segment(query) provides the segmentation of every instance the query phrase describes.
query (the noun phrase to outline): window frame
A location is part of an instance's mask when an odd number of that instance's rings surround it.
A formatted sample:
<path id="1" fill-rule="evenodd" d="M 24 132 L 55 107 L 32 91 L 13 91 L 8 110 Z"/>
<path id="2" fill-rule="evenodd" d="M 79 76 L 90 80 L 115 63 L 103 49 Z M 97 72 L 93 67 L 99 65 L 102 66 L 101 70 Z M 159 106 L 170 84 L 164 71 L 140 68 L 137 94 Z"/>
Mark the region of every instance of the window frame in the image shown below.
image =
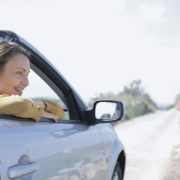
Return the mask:
<path id="1" fill-rule="evenodd" d="M 54 66 L 51 62 L 32 46 L 32 48 L 29 43 L 28 46 L 22 42 L 16 39 L 15 42 L 16 43 L 22 46 L 26 49 L 31 53 L 31 62 L 30 60 L 32 70 L 44 80 L 48 85 L 52 84 L 52 90 L 61 98 L 68 109 L 70 120 L 66 120 L 66 121 L 75 120 L 87 123 L 88 124 L 87 118 L 85 112 L 88 108 L 89 109 L 77 93 L 63 76 Z M 41 123 L 41 118 L 40 121 Z"/>
<path id="2" fill-rule="evenodd" d="M 51 87 L 51 88 L 63 102 L 66 106 L 67 110 L 69 114 L 69 120 L 65 120 L 67 121 L 72 120 L 80 120 L 79 114 L 77 112 L 77 107 L 73 105 L 72 100 L 74 103 L 72 94 L 70 90 L 69 91 L 63 86 L 63 82 L 62 84 L 59 77 L 58 79 L 57 74 L 55 77 L 54 75 L 54 69 L 48 64 L 43 63 L 44 65 L 43 67 L 41 64 L 41 66 L 37 67 L 33 62 L 38 62 L 38 60 L 33 57 L 35 56 L 32 56 L 31 63 L 31 68 L 43 81 L 47 83 L 47 85 Z M 44 121 L 43 122 L 45 121 L 43 120 L 41 117 L 40 122 Z M 63 89 L 62 91 L 60 88 L 60 87 Z M 42 68 L 40 69 L 39 67 L 40 67 Z M 51 119 L 50 122 L 52 122 Z M 47 67 L 48 66 L 50 67 Z"/>

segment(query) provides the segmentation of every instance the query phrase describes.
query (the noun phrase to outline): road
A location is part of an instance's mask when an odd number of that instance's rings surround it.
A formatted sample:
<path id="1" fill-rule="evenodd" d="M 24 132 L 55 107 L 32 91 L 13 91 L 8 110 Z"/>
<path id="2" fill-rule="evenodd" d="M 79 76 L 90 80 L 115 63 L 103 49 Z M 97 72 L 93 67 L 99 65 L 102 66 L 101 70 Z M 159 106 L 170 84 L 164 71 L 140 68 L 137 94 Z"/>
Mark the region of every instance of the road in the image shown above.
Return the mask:
<path id="1" fill-rule="evenodd" d="M 129 121 L 120 122 L 119 124 L 115 126 L 115 130 L 117 134 L 122 141 L 125 147 L 127 158 L 126 165 L 125 176 L 124 180 L 180 180 L 180 113 L 174 109 L 167 111 L 158 111 L 155 113 L 135 118 Z"/>

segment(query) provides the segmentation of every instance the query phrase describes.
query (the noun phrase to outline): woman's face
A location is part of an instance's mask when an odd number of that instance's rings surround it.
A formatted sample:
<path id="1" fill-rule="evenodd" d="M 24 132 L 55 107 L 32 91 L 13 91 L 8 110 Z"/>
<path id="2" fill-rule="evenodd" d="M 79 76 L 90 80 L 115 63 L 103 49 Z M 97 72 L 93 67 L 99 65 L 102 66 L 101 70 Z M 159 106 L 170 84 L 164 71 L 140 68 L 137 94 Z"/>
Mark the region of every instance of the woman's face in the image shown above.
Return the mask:
<path id="1" fill-rule="evenodd" d="M 25 88 L 29 85 L 28 76 L 28 74 L 30 70 L 30 64 L 29 60 L 25 55 L 21 54 L 17 54 L 15 55 L 9 59 L 9 60 L 5 65 L 3 70 L 0 74 L 0 94 L 16 95 L 20 95 L 21 96 L 24 89 Z"/>

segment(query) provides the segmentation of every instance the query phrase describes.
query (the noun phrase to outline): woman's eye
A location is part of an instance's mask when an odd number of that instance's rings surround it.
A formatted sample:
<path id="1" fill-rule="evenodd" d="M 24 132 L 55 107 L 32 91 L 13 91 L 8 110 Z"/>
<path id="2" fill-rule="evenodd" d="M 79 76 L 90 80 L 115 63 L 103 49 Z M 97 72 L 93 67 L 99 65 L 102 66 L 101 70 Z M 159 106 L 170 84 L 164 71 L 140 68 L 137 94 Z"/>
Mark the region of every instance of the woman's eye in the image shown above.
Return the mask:
<path id="1" fill-rule="evenodd" d="M 22 75 L 22 72 L 17 72 L 17 74 Z"/>

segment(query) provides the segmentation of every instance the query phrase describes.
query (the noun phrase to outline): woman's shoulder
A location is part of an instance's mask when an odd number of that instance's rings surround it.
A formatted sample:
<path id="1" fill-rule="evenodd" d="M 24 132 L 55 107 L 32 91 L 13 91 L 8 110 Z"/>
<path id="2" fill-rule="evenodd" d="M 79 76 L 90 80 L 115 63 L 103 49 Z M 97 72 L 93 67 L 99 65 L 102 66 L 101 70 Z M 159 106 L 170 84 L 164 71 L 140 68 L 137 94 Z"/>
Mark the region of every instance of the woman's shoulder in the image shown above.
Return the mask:
<path id="1" fill-rule="evenodd" d="M 0 94 L 0 98 L 3 97 L 8 97 L 10 95 L 6 94 Z"/>
<path id="2" fill-rule="evenodd" d="M 32 102 L 32 100 L 28 98 L 17 95 L 11 95 L 11 96 L 7 94 L 0 94 L 0 99 L 12 100 L 17 101 L 28 101 Z"/>
<path id="3" fill-rule="evenodd" d="M 18 95 L 12 95 L 4 94 L 0 94 L 0 97 L 11 97 L 22 98 L 26 98 Z"/>

